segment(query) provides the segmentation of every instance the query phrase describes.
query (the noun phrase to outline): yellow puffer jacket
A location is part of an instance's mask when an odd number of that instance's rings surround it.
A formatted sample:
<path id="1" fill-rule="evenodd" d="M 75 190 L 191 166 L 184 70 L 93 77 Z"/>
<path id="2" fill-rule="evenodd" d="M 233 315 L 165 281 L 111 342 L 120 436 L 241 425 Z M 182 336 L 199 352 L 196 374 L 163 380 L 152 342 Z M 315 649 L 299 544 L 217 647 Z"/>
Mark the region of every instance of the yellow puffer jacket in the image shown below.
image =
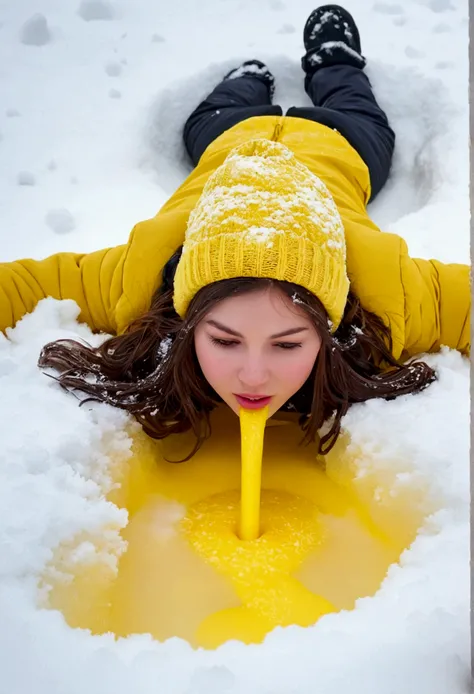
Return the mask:
<path id="1" fill-rule="evenodd" d="M 362 306 L 377 314 L 391 327 L 395 358 L 403 358 L 422 352 L 435 351 L 443 344 L 467 353 L 469 346 L 470 287 L 468 266 L 409 258 L 406 242 L 394 234 L 382 233 L 368 216 L 365 207 L 370 195 L 370 181 L 366 165 L 342 136 L 327 127 L 306 120 L 288 117 L 256 117 L 240 123 L 221 135 L 205 152 L 196 168 L 155 217 L 135 225 L 127 244 L 86 254 L 61 253 L 41 261 L 29 260 L 0 264 L 0 331 L 12 326 L 26 313 L 32 311 L 39 300 L 48 296 L 60 299 L 73 298 L 81 308 L 81 319 L 94 330 L 115 334 L 123 332 L 130 322 L 148 310 L 153 294 L 161 282 L 161 270 L 168 259 L 182 243 L 189 214 L 195 205 L 210 174 L 219 166 L 234 147 L 254 138 L 265 138 L 285 144 L 304 165 L 325 182 L 333 196 L 344 223 L 347 247 L 347 269 L 352 291 L 360 298 Z"/>

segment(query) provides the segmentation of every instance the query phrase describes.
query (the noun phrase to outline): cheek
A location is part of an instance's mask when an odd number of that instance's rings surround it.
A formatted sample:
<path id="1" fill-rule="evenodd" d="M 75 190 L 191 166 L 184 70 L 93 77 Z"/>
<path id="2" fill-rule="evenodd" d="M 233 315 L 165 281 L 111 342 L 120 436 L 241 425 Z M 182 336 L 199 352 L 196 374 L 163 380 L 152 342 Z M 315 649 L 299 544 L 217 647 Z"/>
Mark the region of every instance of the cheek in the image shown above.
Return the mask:
<path id="1" fill-rule="evenodd" d="M 195 348 L 197 357 L 202 371 L 207 381 L 212 385 L 222 382 L 226 377 L 229 371 L 229 360 L 222 359 L 212 344 L 206 339 L 200 339 L 197 335 L 195 342 Z"/>
<path id="2" fill-rule="evenodd" d="M 283 381 L 289 384 L 289 386 L 294 387 L 298 384 L 298 387 L 302 386 L 310 375 L 315 363 L 320 348 L 319 346 L 310 350 L 304 350 L 303 353 L 289 363 L 286 364 L 284 369 L 281 370 L 282 375 L 281 377 Z"/>

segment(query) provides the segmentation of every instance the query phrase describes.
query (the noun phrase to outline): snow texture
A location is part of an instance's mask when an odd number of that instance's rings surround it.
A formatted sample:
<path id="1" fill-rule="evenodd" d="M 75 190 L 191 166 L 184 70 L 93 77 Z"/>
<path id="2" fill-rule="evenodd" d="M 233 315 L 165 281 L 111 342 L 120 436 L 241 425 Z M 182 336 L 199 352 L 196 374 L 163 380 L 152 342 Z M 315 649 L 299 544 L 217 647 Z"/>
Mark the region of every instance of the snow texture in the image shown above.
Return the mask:
<path id="1" fill-rule="evenodd" d="M 202 195 L 190 215 L 186 235 L 186 243 L 182 253 L 189 252 L 193 245 L 209 233 L 215 238 L 221 227 L 232 225 L 224 234 L 228 238 L 235 236 L 244 241 L 265 243 L 267 249 L 273 247 L 276 236 L 283 234 L 287 237 L 304 238 L 308 235 L 307 221 L 311 222 L 315 229 L 326 235 L 326 248 L 338 257 L 345 257 L 344 231 L 340 214 L 325 184 L 306 167 L 296 160 L 292 152 L 286 147 L 278 143 L 265 143 L 264 152 L 260 151 L 261 141 L 255 140 L 256 151 L 250 154 L 241 146 L 228 159 L 226 164 L 225 185 L 218 183 L 224 174 L 220 168 L 208 179 Z M 248 217 L 249 206 L 259 210 L 260 226 L 249 226 Z M 249 181 L 244 184 L 236 182 L 240 180 Z M 281 193 L 274 193 L 276 185 Z M 265 189 L 268 184 L 273 190 Z"/>
<path id="2" fill-rule="evenodd" d="M 295 33 L 296 29 L 294 25 L 289 23 L 285 23 L 279 28 L 277 33 L 280 34 L 290 34 Z"/>
<path id="3" fill-rule="evenodd" d="M 457 353 L 446 351 L 427 359 L 439 371 L 439 381 L 419 395 L 388 402 L 374 401 L 352 408 L 343 422 L 356 454 L 358 475 L 371 477 L 395 495 L 405 484 L 430 500 L 434 510 L 411 547 L 391 569 L 376 596 L 360 600 L 354 610 L 324 617 L 313 627 L 276 629 L 260 647 L 230 642 L 215 651 L 194 650 L 179 638 L 158 644 L 146 633 L 118 639 L 69 628 L 60 613 L 40 608 L 39 579 L 58 547 L 69 548 L 65 558 L 71 563 L 103 562 L 112 573 L 124 548 L 120 535 L 127 516 L 105 498 L 115 470 L 129 458 L 133 425 L 123 413 L 108 406 L 82 407 L 36 368 L 38 354 L 46 341 L 72 336 L 98 345 L 103 339 L 77 322 L 78 309 L 73 302 L 45 300 L 0 342 L 0 694 L 131 694 L 315 694 L 463 694 L 468 691 L 469 665 L 469 364 Z M 2 228 L 1 261 L 44 256 L 61 251 L 85 252 L 125 242 L 135 222 L 153 215 L 191 169 L 181 138 L 184 119 L 222 76 L 244 60 L 256 58 L 267 63 L 276 79 L 275 103 L 308 105 L 300 66 L 302 25 L 314 5 L 301 0 L 286 4 L 278 0 L 258 4 L 244 0 L 159 3 L 142 0 L 113 6 L 99 0 L 83 0 L 80 5 L 50 0 L 3 3 L 0 13 L 1 114 L 0 205 Z M 369 210 L 382 229 L 403 235 L 412 255 L 449 262 L 469 262 L 467 4 L 448 0 L 408 0 L 402 3 L 348 0 L 346 6 L 358 22 L 369 77 L 398 137 L 391 178 Z M 29 30 L 37 43 L 25 45 L 22 36 L 36 11 L 47 17 L 48 38 L 37 51 L 41 29 Z M 48 212 L 73 210 L 74 227 L 62 234 L 48 224 Z M 103 66 L 128 61 L 113 95 Z M 297 28 L 294 33 L 279 31 L 285 23 Z M 168 523 L 180 512 L 171 508 Z"/>

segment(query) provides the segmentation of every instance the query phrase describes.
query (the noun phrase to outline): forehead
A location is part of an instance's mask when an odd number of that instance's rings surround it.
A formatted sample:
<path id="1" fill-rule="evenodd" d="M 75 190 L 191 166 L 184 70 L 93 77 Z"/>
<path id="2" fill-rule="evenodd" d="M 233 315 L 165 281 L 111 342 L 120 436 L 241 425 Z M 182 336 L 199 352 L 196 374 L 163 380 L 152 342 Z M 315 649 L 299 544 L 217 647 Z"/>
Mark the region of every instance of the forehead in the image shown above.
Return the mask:
<path id="1" fill-rule="evenodd" d="M 229 297 L 223 300 L 210 309 L 206 317 L 221 320 L 229 325 L 229 321 L 236 321 L 252 323 L 258 321 L 271 322 L 275 321 L 281 322 L 283 318 L 290 328 L 294 324 L 309 320 L 301 306 L 295 303 L 285 294 L 274 287 L 267 289 L 261 289 L 243 294 Z"/>

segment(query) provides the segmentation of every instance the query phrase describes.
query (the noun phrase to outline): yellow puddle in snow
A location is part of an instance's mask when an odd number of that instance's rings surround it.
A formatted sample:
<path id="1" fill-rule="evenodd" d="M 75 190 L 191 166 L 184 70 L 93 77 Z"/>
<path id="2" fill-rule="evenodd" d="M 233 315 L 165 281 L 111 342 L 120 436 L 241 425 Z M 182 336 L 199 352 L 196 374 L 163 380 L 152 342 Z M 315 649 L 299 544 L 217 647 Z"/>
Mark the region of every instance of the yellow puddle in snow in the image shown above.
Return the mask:
<path id="1" fill-rule="evenodd" d="M 226 407 L 218 408 L 211 416 L 213 435 L 190 461 L 176 465 L 165 460 L 187 456 L 194 438 L 188 433 L 157 442 L 141 433 L 135 436 L 133 456 L 122 473 L 124 482 L 108 498 L 129 512 L 129 522 L 121 535 L 129 546 L 120 559 L 116 575 L 107 562 L 76 563 L 71 581 L 47 579 L 52 585 L 47 606 L 61 610 L 70 626 L 88 628 L 94 633 L 115 632 L 119 637 L 134 633 L 150 633 L 159 641 L 176 635 L 196 646 L 215 647 L 229 639 L 237 638 L 248 643 L 259 642 L 277 625 L 309 625 L 328 612 L 353 608 L 357 598 L 373 595 L 379 588 L 388 568 L 413 541 L 427 511 L 420 491 L 407 488 L 395 494 L 390 491 L 393 481 L 388 473 L 381 488 L 379 479 L 369 475 L 358 478 L 342 439 L 324 461 L 317 459 L 315 446 L 297 446 L 303 435 L 294 415 L 282 416 L 281 421 L 269 420 L 265 432 L 259 538 L 245 542 L 239 539 L 241 458 L 239 419 Z M 107 534 L 95 541 L 107 548 Z"/>

